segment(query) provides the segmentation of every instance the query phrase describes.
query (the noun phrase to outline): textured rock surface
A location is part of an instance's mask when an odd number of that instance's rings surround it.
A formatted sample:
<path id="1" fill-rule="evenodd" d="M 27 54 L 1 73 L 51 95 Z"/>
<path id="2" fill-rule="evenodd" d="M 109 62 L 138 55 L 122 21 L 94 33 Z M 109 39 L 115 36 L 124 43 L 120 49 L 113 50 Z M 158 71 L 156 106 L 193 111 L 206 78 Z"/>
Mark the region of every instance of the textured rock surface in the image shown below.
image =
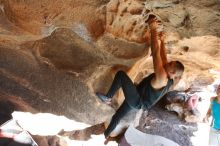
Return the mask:
<path id="1" fill-rule="evenodd" d="M 219 26 L 220 20 L 220 4 L 219 0 L 203 0 L 199 1 L 189 0 L 185 1 L 179 0 L 171 0 L 167 1 L 159 0 L 154 1 L 152 0 L 92 0 L 83 1 L 77 0 L 25 0 L 21 1 L 15 0 L 0 0 L 0 94 L 19 98 L 21 104 L 26 103 L 31 111 L 33 107 L 36 111 L 49 112 L 65 115 L 76 120 L 91 124 L 97 124 L 109 120 L 115 109 L 120 105 L 123 100 L 123 95 L 121 91 L 116 94 L 113 109 L 103 104 L 93 95 L 97 91 L 106 93 L 111 83 L 115 73 L 119 70 L 123 70 L 127 72 L 134 82 L 138 83 L 143 77 L 153 72 L 152 62 L 149 49 L 150 43 L 150 38 L 148 26 L 145 22 L 150 13 L 156 15 L 162 22 L 167 35 L 166 42 L 167 52 L 169 60 L 178 60 L 182 61 L 186 68 L 186 70 L 182 79 L 175 89 L 180 90 L 184 90 L 190 87 L 200 87 L 205 88 L 215 80 L 220 77 L 220 30 Z"/>

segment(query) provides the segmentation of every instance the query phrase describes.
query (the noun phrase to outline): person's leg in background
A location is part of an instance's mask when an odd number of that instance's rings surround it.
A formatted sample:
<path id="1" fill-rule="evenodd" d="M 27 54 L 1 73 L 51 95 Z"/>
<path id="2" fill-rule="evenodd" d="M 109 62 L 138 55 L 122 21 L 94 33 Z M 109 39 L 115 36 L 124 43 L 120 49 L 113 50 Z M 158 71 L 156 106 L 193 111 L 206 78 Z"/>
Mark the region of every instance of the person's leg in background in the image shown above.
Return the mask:
<path id="1" fill-rule="evenodd" d="M 218 145 L 220 146 L 220 134 L 218 130 L 218 133 L 217 137 Z"/>
<path id="2" fill-rule="evenodd" d="M 220 146 L 220 135 L 219 131 L 211 127 L 210 129 L 209 140 L 209 146 Z"/>

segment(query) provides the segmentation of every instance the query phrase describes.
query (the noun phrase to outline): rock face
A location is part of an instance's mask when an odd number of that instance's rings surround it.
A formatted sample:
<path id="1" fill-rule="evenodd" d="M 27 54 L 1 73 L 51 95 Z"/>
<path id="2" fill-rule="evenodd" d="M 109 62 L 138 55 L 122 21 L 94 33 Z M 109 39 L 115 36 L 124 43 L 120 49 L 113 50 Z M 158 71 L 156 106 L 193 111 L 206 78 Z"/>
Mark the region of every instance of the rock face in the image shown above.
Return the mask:
<path id="1" fill-rule="evenodd" d="M 42 1 L 44 0 L 36 1 L 21 1 L 12 0 L 8 1 L 3 1 L 3 9 L 8 19 L 15 24 L 25 30 L 34 34 L 45 35 L 49 34 L 58 27 L 67 27 L 70 29 L 83 29 L 83 27 L 88 28 L 91 36 L 96 37 L 103 33 L 104 29 L 104 21 L 105 16 L 101 13 L 103 13 L 100 7 L 106 2 L 100 2 L 92 0 L 86 2 L 82 2 L 77 0 L 69 0 L 65 1 L 59 0 L 54 1 L 52 0 Z M 98 29 L 95 28 L 99 25 Z M 100 10 L 96 9 L 100 8 Z"/>
<path id="2" fill-rule="evenodd" d="M 112 0 L 107 4 L 106 13 L 106 31 L 114 35 L 115 36 L 123 38 L 130 41 L 140 42 L 144 43 L 146 39 L 145 39 L 148 34 L 149 37 L 149 31 L 147 35 L 147 25 L 145 22 L 147 19 L 148 14 L 149 10 L 145 10 L 144 8 L 145 4 L 143 2 L 130 0 L 125 1 L 119 0 Z"/>
<path id="3" fill-rule="evenodd" d="M 36 1 L 32 0 L 25 0 L 21 1 L 13 0 L 0 0 L 0 91 L 5 94 L 17 97 L 37 111 L 48 112 L 65 115 L 76 120 L 91 124 L 96 124 L 109 120 L 114 111 L 122 102 L 124 97 L 121 91 L 116 94 L 114 100 L 114 109 L 103 104 L 95 97 L 94 93 L 98 91 L 106 93 L 116 72 L 120 70 L 126 71 L 134 82 L 138 83 L 144 77 L 153 72 L 152 60 L 150 56 L 149 48 L 150 44 L 150 36 L 148 26 L 146 22 L 149 14 L 155 15 L 160 19 L 167 34 L 166 43 L 168 58 L 170 60 L 180 60 L 185 66 L 185 72 L 183 78 L 175 88 L 178 90 L 184 90 L 190 87 L 205 87 L 220 77 L 220 30 L 219 26 L 220 20 L 220 4 L 219 0 L 203 0 L 199 1 L 189 0 L 185 1 L 177 0 L 164 1 L 140 0 L 89 0 L 85 1 L 75 0 L 40 0 Z"/>
<path id="4" fill-rule="evenodd" d="M 67 115 L 68 116 L 74 118 L 79 121 L 83 121 L 87 123 L 92 123 L 103 122 L 99 119 L 105 118 L 106 113 L 102 112 L 104 106 L 99 104 L 97 99 L 89 93 L 89 89 L 83 82 L 83 81 L 77 78 L 79 72 L 84 73 L 85 77 L 87 75 L 90 69 L 94 70 L 95 68 L 92 64 L 92 60 L 94 60 L 95 64 L 99 64 L 101 59 L 99 56 L 89 55 L 86 50 L 82 49 L 80 44 L 75 46 L 67 43 L 69 42 L 74 38 L 73 34 L 70 34 L 64 30 L 57 36 L 56 32 L 49 37 L 35 42 L 30 42 L 22 45 L 20 50 L 14 50 L 10 48 L 2 47 L 0 48 L 1 76 L 1 90 L 8 93 L 24 98 L 25 102 L 30 102 L 32 106 L 41 111 Z M 67 63 L 75 60 L 81 62 L 81 64 L 69 64 Z M 53 45 L 57 42 L 58 50 L 50 46 L 51 42 Z M 75 72 L 64 73 L 62 70 L 70 71 L 71 67 Z M 100 118 L 94 117 L 94 110 L 99 114 Z M 46 45 L 47 54 L 39 48 L 44 48 L 44 45 Z M 67 42 L 60 42 L 53 40 L 54 37 L 61 40 L 65 41 Z M 61 57 L 66 54 L 65 59 L 61 59 Z M 110 112 L 110 108 L 105 107 L 105 109 Z M 62 34 L 65 34 L 65 38 L 62 38 Z M 50 53 L 54 54 L 50 59 Z M 85 109 L 91 112 L 84 112 Z M 47 44 L 43 43 L 47 40 Z M 59 72 L 56 67 L 61 70 Z M 81 118 L 85 116 L 85 120 Z M 56 54 L 57 51 L 62 51 Z M 84 58 L 86 56 L 89 58 Z"/>

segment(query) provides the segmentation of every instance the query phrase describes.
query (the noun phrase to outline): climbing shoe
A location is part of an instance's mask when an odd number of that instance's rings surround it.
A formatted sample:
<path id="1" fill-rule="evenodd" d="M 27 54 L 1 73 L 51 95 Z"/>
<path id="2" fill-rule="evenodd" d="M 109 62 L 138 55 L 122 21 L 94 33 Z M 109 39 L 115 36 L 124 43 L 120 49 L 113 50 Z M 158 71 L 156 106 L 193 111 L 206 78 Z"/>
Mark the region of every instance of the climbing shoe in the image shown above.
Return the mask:
<path id="1" fill-rule="evenodd" d="M 111 98 L 109 98 L 106 96 L 100 93 L 96 93 L 96 96 L 103 102 L 107 104 L 111 104 Z"/>

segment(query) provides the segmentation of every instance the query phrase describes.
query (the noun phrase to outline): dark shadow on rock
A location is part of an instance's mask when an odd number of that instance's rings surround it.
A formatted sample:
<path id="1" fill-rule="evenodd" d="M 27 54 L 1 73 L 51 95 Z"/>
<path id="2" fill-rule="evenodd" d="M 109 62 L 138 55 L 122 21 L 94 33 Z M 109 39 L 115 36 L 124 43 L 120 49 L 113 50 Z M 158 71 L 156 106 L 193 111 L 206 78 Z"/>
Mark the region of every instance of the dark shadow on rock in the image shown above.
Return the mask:
<path id="1" fill-rule="evenodd" d="M 0 145 L 3 146 L 34 146 L 32 144 L 28 144 L 20 143 L 15 141 L 11 138 L 8 138 L 0 137 Z"/>
<path id="2" fill-rule="evenodd" d="M 16 106 L 12 103 L 9 101 L 0 101 L 0 118 L 1 116 L 0 121 L 0 125 L 4 123 L 12 118 L 11 113 L 16 110 L 17 110 Z"/>
<path id="3" fill-rule="evenodd" d="M 145 133 L 154 135 L 158 135 L 169 139 L 177 143 L 182 146 L 193 146 L 191 141 L 190 138 L 191 137 L 193 136 L 193 132 L 197 131 L 198 130 L 197 125 L 196 123 L 189 123 L 182 120 L 178 117 L 175 113 L 167 111 L 164 107 L 162 107 L 160 102 L 152 108 L 149 112 L 148 116 L 144 118 L 142 117 L 140 121 L 140 125 L 136 128 L 139 130 Z"/>
<path id="4" fill-rule="evenodd" d="M 102 123 L 100 124 L 94 125 L 90 127 L 86 128 L 82 130 L 66 131 L 62 131 L 58 134 L 61 136 L 66 136 L 71 139 L 84 141 L 88 141 L 91 137 L 91 135 L 99 135 L 104 133 L 105 129 L 104 123 Z M 110 137 L 105 140 L 104 144 L 108 144 L 109 141 L 114 141 L 118 143 L 120 143 L 121 140 L 124 135 L 124 134 L 126 130 L 124 130 L 124 132 L 115 137 Z"/>
<path id="5" fill-rule="evenodd" d="M 80 130 L 68 131 L 63 131 L 59 132 L 58 136 L 59 135 L 62 136 L 66 136 L 70 138 L 71 139 L 85 141 L 89 140 L 91 137 L 91 135 L 99 135 L 104 133 L 105 129 L 104 123 L 102 123 L 100 124 L 94 125 L 90 127 Z"/>

